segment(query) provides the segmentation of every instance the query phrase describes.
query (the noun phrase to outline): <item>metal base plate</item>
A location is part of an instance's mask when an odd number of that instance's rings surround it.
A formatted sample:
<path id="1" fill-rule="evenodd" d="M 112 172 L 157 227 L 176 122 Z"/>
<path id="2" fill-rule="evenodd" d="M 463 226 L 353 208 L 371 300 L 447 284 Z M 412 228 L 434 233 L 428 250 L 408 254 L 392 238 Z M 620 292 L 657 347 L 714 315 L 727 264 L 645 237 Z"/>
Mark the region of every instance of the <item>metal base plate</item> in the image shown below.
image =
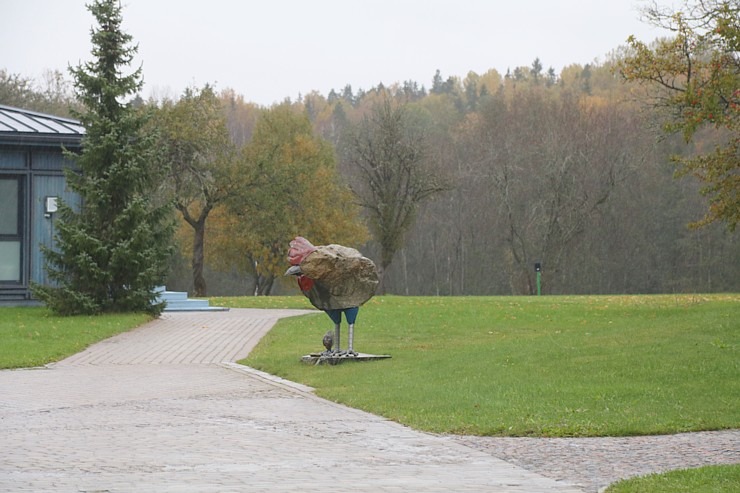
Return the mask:
<path id="1" fill-rule="evenodd" d="M 378 355 L 363 353 L 359 353 L 355 356 L 349 355 L 335 355 L 324 353 L 311 353 L 302 357 L 301 360 L 303 363 L 316 365 L 325 364 L 335 365 L 346 362 L 354 362 L 371 361 L 391 358 L 391 355 Z"/>

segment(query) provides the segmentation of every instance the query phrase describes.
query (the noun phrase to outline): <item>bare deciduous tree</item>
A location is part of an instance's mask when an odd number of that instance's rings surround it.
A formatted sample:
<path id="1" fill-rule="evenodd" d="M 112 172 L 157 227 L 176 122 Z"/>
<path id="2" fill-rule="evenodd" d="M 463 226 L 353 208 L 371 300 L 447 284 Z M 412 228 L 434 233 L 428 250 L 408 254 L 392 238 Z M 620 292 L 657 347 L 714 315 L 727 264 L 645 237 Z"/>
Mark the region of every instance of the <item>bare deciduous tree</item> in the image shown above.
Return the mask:
<path id="1" fill-rule="evenodd" d="M 381 248 L 379 293 L 384 291 L 383 273 L 391 263 L 395 254 L 404 245 L 404 237 L 414 222 L 419 204 L 431 196 L 448 188 L 432 169 L 423 130 L 410 124 L 405 106 L 395 104 L 386 97 L 382 102 L 374 107 L 372 113 L 364 118 L 349 134 L 349 145 L 345 158 L 352 169 L 356 171 L 355 179 L 351 183 L 351 187 L 360 204 L 368 214 L 369 228 Z"/>
<path id="2" fill-rule="evenodd" d="M 535 293 L 534 262 L 541 261 L 551 274 L 556 274 L 560 270 L 563 256 L 577 241 L 598 209 L 605 204 L 616 186 L 640 160 L 639 151 L 629 146 L 630 124 L 615 106 L 588 104 L 576 100 L 566 93 L 553 97 L 543 95 L 539 90 L 523 91 L 510 101 L 495 103 L 486 110 L 474 139 L 478 144 L 480 171 L 490 185 L 505 225 L 504 235 L 508 247 L 511 290 L 515 293 Z M 506 123 L 512 121 L 520 123 L 514 129 Z"/>

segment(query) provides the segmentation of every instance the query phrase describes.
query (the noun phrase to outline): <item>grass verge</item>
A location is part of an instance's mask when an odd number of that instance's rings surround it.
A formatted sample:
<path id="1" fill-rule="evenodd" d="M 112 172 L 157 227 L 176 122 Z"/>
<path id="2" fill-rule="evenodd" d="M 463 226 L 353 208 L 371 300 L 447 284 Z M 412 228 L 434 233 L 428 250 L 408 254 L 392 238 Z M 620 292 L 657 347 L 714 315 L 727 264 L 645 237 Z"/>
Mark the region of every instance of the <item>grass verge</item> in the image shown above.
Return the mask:
<path id="1" fill-rule="evenodd" d="M 151 319 L 147 314 L 116 314 L 93 316 L 79 316 L 65 317 L 53 315 L 48 309 L 41 307 L 1 307 L 0 312 L 0 368 L 5 369 L 40 366 L 63 359 L 83 350 L 91 344 L 114 335 L 131 329 Z"/>
<path id="2" fill-rule="evenodd" d="M 354 348 L 364 353 L 391 354 L 391 360 L 330 366 L 311 366 L 300 363 L 301 355 L 322 349 L 321 336 L 333 325 L 323 313 L 281 320 L 242 363 L 314 387 L 320 396 L 374 413 L 413 427 L 431 432 L 494 436 L 630 436 L 734 428 L 740 426 L 740 360 L 738 350 L 740 327 L 740 295 L 662 295 L 650 296 L 474 297 L 375 297 L 359 311 Z"/>
<path id="3" fill-rule="evenodd" d="M 740 491 L 740 465 L 722 465 L 720 466 L 709 466 L 693 469 L 683 469 L 661 474 L 654 474 L 630 479 L 617 482 L 607 488 L 604 493 L 734 493 Z"/>

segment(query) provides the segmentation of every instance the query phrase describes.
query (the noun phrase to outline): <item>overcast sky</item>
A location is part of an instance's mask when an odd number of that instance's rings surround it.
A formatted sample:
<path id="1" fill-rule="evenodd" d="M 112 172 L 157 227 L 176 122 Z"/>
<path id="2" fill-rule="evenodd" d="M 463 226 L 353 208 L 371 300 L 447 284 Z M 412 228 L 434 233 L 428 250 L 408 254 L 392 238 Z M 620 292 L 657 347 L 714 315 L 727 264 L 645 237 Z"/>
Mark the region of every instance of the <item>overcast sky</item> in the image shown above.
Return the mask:
<path id="1" fill-rule="evenodd" d="M 529 65 L 539 56 L 545 70 L 552 66 L 558 74 L 564 66 L 601 60 L 633 34 L 645 42 L 667 34 L 640 21 L 639 9 L 645 0 L 198 0 L 123 0 L 123 27 L 140 47 L 136 65 L 142 64 L 145 84 L 143 96 L 178 96 L 186 86 L 215 85 L 217 89 L 231 88 L 249 100 L 266 106 L 316 90 L 325 95 L 350 83 L 354 90 L 413 79 L 428 89 L 437 68 L 443 76 L 464 76 L 471 70 L 481 74 L 494 67 L 503 75 L 510 68 Z M 9 72 L 40 80 L 45 69 L 67 70 L 68 65 L 90 60 L 90 29 L 95 21 L 84 5 L 91 0 L 0 0 L 0 66 Z M 659 0 L 662 5 L 672 5 L 672 0 Z"/>

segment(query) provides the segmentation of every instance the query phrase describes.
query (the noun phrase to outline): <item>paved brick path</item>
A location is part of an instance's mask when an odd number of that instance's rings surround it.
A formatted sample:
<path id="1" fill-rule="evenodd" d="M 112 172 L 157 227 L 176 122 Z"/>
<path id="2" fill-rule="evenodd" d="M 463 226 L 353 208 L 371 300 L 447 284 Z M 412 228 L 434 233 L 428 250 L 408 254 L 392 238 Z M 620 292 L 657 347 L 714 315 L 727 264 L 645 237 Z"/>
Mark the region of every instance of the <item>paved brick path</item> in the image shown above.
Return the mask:
<path id="1" fill-rule="evenodd" d="M 0 492 L 198 492 L 324 492 L 328 490 L 366 492 L 577 492 L 582 490 L 532 472 L 449 438 L 417 432 L 379 417 L 319 399 L 306 388 L 231 363 L 245 355 L 278 318 L 303 312 L 283 310 L 233 310 L 214 313 L 171 313 L 140 328 L 102 342 L 77 355 L 44 369 L 0 371 Z"/>

